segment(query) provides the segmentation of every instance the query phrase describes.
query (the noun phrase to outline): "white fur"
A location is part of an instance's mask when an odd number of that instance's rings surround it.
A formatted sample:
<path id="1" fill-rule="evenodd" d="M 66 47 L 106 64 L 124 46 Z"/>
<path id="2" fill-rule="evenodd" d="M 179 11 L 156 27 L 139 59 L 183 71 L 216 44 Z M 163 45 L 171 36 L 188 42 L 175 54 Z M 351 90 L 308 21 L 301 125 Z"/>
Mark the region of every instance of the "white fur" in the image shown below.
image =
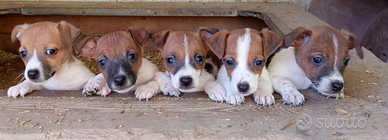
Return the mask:
<path id="1" fill-rule="evenodd" d="M 310 79 L 306 75 L 299 65 L 297 63 L 295 58 L 294 47 L 288 47 L 290 48 L 284 49 L 279 52 L 273 57 L 271 62 L 268 67 L 268 69 L 274 89 L 277 93 L 281 94 L 284 102 L 290 104 L 299 105 L 303 103 L 305 99 L 303 95 L 297 89 L 307 89 L 312 83 Z"/>
<path id="2" fill-rule="evenodd" d="M 78 90 L 82 89 L 87 81 L 95 75 L 89 71 L 90 70 L 84 66 L 82 62 L 77 59 L 73 56 L 74 61 L 66 61 L 56 72 L 53 77 L 52 77 L 47 80 L 40 83 L 34 83 L 27 78 L 24 82 L 12 87 L 8 91 L 8 96 L 16 98 L 18 95 L 23 96 L 28 93 L 34 90 L 39 90 L 43 89 L 52 90 Z M 38 66 L 38 69 L 42 69 L 41 62 L 35 57 L 31 59 L 27 62 L 26 69 L 33 68 L 33 66 Z M 38 55 L 35 52 L 34 55 Z M 24 77 L 28 77 L 27 75 Z"/>

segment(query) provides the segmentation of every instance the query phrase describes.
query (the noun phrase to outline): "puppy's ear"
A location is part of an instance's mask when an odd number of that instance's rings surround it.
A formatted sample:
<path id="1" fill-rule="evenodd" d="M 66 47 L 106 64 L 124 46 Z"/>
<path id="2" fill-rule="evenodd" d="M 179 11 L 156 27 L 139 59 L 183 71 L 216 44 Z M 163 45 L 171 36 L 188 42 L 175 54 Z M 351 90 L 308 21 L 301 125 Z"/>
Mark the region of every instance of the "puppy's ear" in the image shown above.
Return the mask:
<path id="1" fill-rule="evenodd" d="M 262 37 L 263 50 L 265 58 L 268 59 L 269 56 L 275 52 L 278 48 L 283 47 L 284 47 L 283 44 L 284 39 L 282 37 L 275 33 L 269 30 L 265 29 L 264 29 L 260 32 L 260 36 Z"/>
<path id="2" fill-rule="evenodd" d="M 95 54 L 96 48 L 97 43 L 96 43 L 98 39 L 97 37 L 93 37 L 84 35 L 82 35 L 75 41 L 74 46 L 74 54 L 77 55 L 81 55 L 85 57 L 92 58 L 94 58 Z"/>
<path id="3" fill-rule="evenodd" d="M 298 28 L 294 30 L 290 33 L 285 36 L 284 39 L 284 45 L 287 49 L 290 46 L 297 48 L 301 47 L 300 46 L 305 44 L 309 42 L 310 41 L 310 37 L 312 33 L 311 30 L 309 30 L 303 27 L 298 27 Z"/>
<path id="4" fill-rule="evenodd" d="M 229 32 L 225 30 L 221 31 L 216 33 L 205 41 L 205 44 L 210 47 L 210 50 L 220 59 L 222 59 L 224 55 L 226 46 L 227 44 L 227 37 L 229 36 Z"/>
<path id="5" fill-rule="evenodd" d="M 136 44 L 141 47 L 148 42 L 151 38 L 150 33 L 148 31 L 139 29 L 127 29 L 127 33 L 131 34 L 132 37 Z"/>
<path id="6" fill-rule="evenodd" d="M 212 28 L 200 27 L 198 31 L 199 33 L 200 39 L 201 37 L 202 42 L 204 42 L 211 37 L 211 36 L 219 31 L 220 30 L 216 28 Z M 208 45 L 207 47 L 206 43 L 205 45 L 207 52 L 210 49 Z"/>
<path id="7" fill-rule="evenodd" d="M 151 35 L 152 42 L 154 46 L 154 48 L 156 48 L 160 51 L 162 51 L 169 35 L 171 31 L 169 30 L 165 30 L 163 31 L 162 31 L 155 33 Z"/>
<path id="8" fill-rule="evenodd" d="M 70 47 L 70 46 L 75 40 L 80 34 L 81 36 L 81 30 L 80 30 L 69 23 L 66 22 L 66 21 L 62 21 L 58 23 L 57 28 L 60 34 L 60 35 L 62 46 L 63 47 L 66 49 L 66 48 Z"/>
<path id="9" fill-rule="evenodd" d="M 349 50 L 353 49 L 354 48 L 356 50 L 357 54 L 361 60 L 362 58 L 363 60 L 364 55 L 363 54 L 362 47 L 359 40 L 355 37 L 355 35 L 347 31 L 343 30 L 341 31 L 344 33 L 348 40 Z"/>
<path id="10" fill-rule="evenodd" d="M 21 24 L 23 25 L 19 25 L 15 26 L 12 32 L 11 36 L 11 40 L 13 43 L 17 41 L 18 41 L 18 39 L 23 31 L 24 30 L 30 25 L 27 24 Z"/>

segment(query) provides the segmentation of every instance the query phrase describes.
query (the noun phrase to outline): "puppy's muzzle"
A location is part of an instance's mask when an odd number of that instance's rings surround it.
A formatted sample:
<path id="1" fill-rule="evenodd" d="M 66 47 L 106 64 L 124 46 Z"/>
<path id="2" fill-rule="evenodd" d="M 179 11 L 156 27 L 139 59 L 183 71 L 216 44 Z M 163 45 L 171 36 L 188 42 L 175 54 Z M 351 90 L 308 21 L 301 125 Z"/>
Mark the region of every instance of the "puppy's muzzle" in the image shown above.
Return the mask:
<path id="1" fill-rule="evenodd" d="M 192 77 L 186 76 L 182 77 L 179 79 L 180 84 L 184 86 L 190 86 L 193 82 L 193 81 Z"/>
<path id="2" fill-rule="evenodd" d="M 35 69 L 31 69 L 33 70 L 29 70 L 27 73 L 28 78 L 32 80 L 34 80 L 38 79 L 40 75 L 39 70 Z"/>
<path id="3" fill-rule="evenodd" d="M 248 91 L 250 87 L 248 83 L 246 82 L 241 83 L 237 84 L 237 88 L 240 92 L 244 93 Z"/>
<path id="4" fill-rule="evenodd" d="M 122 75 L 115 77 L 113 81 L 113 83 L 117 86 L 123 86 L 126 82 L 126 77 Z"/>
<path id="5" fill-rule="evenodd" d="M 331 85 L 332 90 L 336 92 L 338 92 L 342 91 L 344 84 L 341 82 L 335 81 L 337 82 L 332 82 Z"/>

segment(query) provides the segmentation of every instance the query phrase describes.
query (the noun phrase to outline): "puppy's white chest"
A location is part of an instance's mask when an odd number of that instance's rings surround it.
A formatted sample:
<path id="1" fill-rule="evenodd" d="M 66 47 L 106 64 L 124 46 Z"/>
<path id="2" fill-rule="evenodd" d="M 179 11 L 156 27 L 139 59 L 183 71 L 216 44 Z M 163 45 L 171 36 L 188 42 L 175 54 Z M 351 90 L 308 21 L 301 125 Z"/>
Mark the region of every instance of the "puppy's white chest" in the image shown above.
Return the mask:
<path id="1" fill-rule="evenodd" d="M 55 73 L 53 77 L 49 78 L 44 84 L 43 82 L 43 87 L 48 90 L 79 90 L 83 88 L 88 80 L 96 75 L 92 74 L 89 69 L 84 66 L 82 62 L 77 59 L 76 59 L 72 62 L 67 62 L 63 64 L 59 70 Z"/>
<path id="2" fill-rule="evenodd" d="M 307 77 L 305 73 L 300 66 L 296 63 L 294 48 L 292 47 L 288 47 L 290 48 L 284 49 L 282 50 L 273 57 L 272 60 L 269 65 L 268 70 L 270 75 L 273 76 L 280 76 L 286 78 L 292 82 L 293 82 L 297 89 L 305 89 L 310 87 L 312 83 L 310 79 Z"/>

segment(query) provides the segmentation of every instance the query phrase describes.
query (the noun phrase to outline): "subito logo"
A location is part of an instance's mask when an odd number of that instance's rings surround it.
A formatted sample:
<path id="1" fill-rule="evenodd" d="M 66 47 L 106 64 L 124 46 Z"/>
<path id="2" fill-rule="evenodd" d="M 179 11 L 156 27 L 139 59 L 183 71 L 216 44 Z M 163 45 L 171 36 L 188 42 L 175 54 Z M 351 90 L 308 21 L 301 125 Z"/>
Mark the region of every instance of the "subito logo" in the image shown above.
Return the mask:
<path id="1" fill-rule="evenodd" d="M 310 129 L 313 123 L 312 117 L 309 114 L 303 113 L 302 114 L 298 116 L 296 123 L 296 124 L 298 128 L 298 129 L 303 130 L 305 130 Z"/>

